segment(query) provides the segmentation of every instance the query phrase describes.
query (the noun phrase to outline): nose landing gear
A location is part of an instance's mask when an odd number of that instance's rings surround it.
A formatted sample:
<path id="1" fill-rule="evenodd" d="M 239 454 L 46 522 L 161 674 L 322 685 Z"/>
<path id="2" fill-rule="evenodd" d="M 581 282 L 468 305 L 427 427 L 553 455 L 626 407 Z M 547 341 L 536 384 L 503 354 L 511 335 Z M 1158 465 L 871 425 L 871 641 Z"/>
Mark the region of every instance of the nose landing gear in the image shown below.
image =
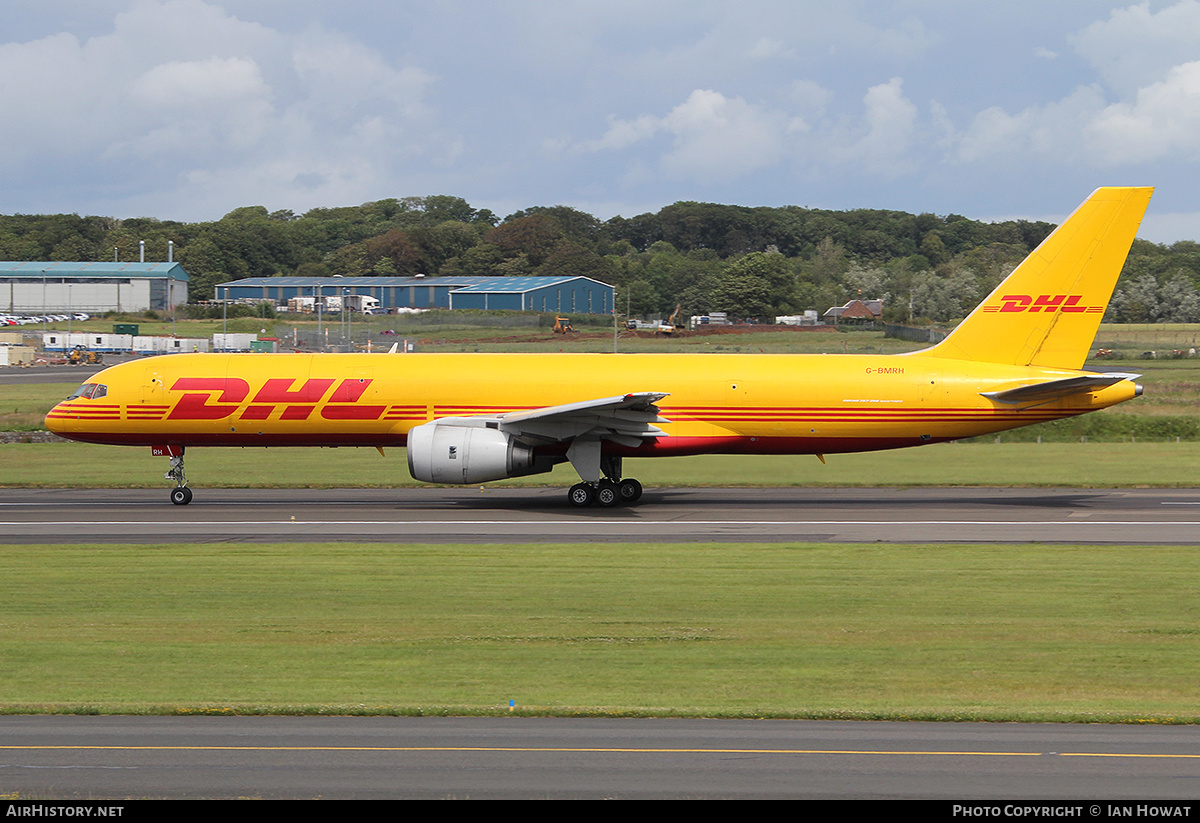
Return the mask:
<path id="1" fill-rule="evenodd" d="M 192 491 L 187 485 L 187 481 L 184 472 L 184 466 L 183 447 L 168 447 L 161 452 L 169 455 L 171 460 L 170 469 L 164 476 L 166 480 L 172 480 L 176 482 L 176 487 L 170 491 L 171 502 L 176 505 L 186 505 L 191 502 L 193 495 Z M 156 449 L 156 453 L 160 450 Z"/>

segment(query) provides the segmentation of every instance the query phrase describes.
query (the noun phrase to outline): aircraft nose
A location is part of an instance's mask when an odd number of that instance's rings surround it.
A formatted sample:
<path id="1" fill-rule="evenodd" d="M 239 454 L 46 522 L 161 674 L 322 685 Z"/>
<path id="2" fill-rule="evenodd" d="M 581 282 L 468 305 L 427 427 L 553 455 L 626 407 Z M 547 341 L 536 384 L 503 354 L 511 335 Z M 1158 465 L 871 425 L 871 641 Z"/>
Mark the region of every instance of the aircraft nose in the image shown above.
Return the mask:
<path id="1" fill-rule="evenodd" d="M 69 418 L 64 409 L 64 403 L 59 402 L 49 411 L 44 420 L 44 424 L 49 431 L 64 437 L 69 428 Z"/>

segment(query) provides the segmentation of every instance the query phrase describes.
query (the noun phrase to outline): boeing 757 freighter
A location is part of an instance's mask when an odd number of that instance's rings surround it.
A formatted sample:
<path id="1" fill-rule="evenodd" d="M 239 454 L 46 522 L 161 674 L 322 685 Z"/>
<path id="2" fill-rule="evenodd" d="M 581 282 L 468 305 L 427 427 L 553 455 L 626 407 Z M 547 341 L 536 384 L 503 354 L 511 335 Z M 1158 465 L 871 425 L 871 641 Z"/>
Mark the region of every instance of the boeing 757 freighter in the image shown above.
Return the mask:
<path id="1" fill-rule="evenodd" d="M 639 482 L 622 474 L 623 459 L 713 453 L 823 455 L 918 446 L 971 437 L 1103 409 L 1141 394 L 1133 374 L 1083 371 L 1085 359 L 1152 193 L 1152 188 L 1099 188 L 1004 280 L 944 341 L 926 350 L 897 355 L 605 354 L 187 354 L 156 357 L 106 368 L 48 413 L 46 426 L 63 437 L 94 443 L 151 447 L 154 454 L 170 457 L 171 501 L 182 506 L 193 499 L 183 466 L 185 449 L 212 446 L 407 446 L 409 472 L 418 480 L 441 484 L 474 484 L 549 471 L 567 460 L 582 478 L 568 493 L 574 506 L 630 504 L 643 494 Z"/>

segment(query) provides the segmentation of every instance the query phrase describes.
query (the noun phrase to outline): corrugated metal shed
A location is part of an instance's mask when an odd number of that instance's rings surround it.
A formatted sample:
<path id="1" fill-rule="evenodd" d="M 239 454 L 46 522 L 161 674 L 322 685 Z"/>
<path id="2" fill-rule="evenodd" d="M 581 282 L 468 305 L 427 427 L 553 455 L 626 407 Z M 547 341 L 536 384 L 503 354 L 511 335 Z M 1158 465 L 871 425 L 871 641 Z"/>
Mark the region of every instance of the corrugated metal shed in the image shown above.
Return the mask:
<path id="1" fill-rule="evenodd" d="M 244 300 L 267 300 L 282 304 L 294 297 L 369 295 L 379 300 L 381 308 L 391 309 L 403 307 L 414 308 L 500 309 L 526 311 L 609 313 L 613 304 L 613 287 L 588 278 L 578 277 L 335 277 L 325 278 L 291 277 L 252 278 L 216 285 L 217 299 Z"/>
<path id="2" fill-rule="evenodd" d="M 67 278 L 167 278 L 186 282 L 190 279 L 179 263 L 149 263 L 37 261 L 0 261 L 0 277 L 17 276 L 27 281 L 40 281 L 43 274 Z"/>
<path id="3" fill-rule="evenodd" d="M 250 278 L 216 285 L 215 293 L 216 299 L 245 300 L 263 300 L 283 304 L 294 297 L 365 295 L 379 299 L 381 308 L 409 307 L 414 308 L 448 308 L 450 304 L 449 292 L 453 289 L 490 278 L 477 277 L 268 277 L 264 278 Z"/>
<path id="4" fill-rule="evenodd" d="M 613 309 L 613 286 L 585 277 L 503 277 L 488 279 L 484 282 L 456 289 L 451 292 L 451 307 L 458 309 L 479 309 L 606 314 Z"/>
<path id="5" fill-rule="evenodd" d="M 66 261 L 0 261 L 0 307 L 6 306 L 10 312 L 26 312 L 39 313 L 68 310 L 99 311 L 114 310 L 123 311 L 162 310 L 188 301 L 188 275 L 179 263 L 70 262 Z"/>

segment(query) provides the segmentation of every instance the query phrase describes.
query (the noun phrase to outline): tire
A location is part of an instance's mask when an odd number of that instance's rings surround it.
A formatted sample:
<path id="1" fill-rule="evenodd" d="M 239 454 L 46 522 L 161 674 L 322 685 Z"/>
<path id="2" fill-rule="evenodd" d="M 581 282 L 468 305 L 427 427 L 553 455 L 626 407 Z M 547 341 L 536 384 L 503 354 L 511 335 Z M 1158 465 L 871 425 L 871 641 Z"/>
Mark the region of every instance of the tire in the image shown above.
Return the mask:
<path id="1" fill-rule="evenodd" d="M 597 504 L 603 507 L 611 507 L 621 502 L 618 486 L 610 480 L 602 480 L 596 490 L 596 500 Z"/>
<path id="2" fill-rule="evenodd" d="M 596 491 L 592 485 L 585 483 L 580 483 L 571 487 L 568 495 L 570 503 L 577 508 L 583 508 L 591 505 L 594 501 L 596 497 Z"/>
<path id="3" fill-rule="evenodd" d="M 176 505 L 186 505 L 191 502 L 193 496 L 191 490 L 186 487 L 178 487 L 171 490 L 170 497 L 172 503 Z"/>
<path id="4" fill-rule="evenodd" d="M 639 500 L 643 493 L 643 488 L 639 481 L 631 478 L 627 478 L 620 483 L 618 487 L 621 502 L 626 503 L 633 503 Z"/>

